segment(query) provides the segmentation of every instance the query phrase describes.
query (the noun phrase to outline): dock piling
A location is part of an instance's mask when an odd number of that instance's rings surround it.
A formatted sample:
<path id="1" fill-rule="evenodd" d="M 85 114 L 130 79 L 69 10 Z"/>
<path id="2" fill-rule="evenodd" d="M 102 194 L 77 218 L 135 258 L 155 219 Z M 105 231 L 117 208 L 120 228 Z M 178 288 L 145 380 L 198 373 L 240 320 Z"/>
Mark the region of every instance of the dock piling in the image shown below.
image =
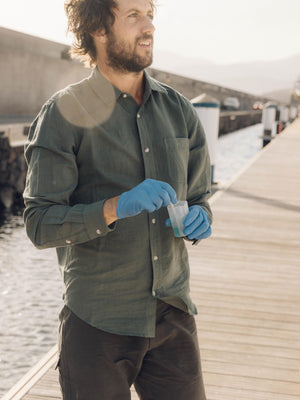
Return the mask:
<path id="1" fill-rule="evenodd" d="M 214 173 L 216 158 L 216 149 L 219 131 L 220 105 L 219 101 L 205 93 L 191 100 L 192 103 L 195 108 L 204 129 L 206 135 L 210 157 L 211 163 L 211 183 L 214 184 Z"/>
<path id="2" fill-rule="evenodd" d="M 275 121 L 276 117 L 276 105 L 273 103 L 269 102 L 264 105 L 262 117 L 263 129 L 263 147 L 270 143 L 272 139 L 272 134 Z"/>

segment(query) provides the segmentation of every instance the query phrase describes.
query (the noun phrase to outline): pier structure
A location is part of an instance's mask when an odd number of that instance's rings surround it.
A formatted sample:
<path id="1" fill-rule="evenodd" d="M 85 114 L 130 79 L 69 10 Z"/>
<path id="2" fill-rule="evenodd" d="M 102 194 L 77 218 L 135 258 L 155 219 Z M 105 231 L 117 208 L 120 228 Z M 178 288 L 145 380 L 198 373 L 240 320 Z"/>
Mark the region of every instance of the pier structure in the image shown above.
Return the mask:
<path id="1" fill-rule="evenodd" d="M 300 156 L 300 119 L 298 118 L 262 150 L 240 174 L 210 199 L 214 214 L 213 234 L 211 238 L 201 242 L 199 246 L 188 245 L 191 268 L 191 292 L 198 309 L 196 318 L 205 384 L 208 400 L 298 400 L 300 396 L 300 268 Z M 57 359 L 56 347 L 1 400 L 61 400 L 58 382 L 58 372 L 54 369 Z M 132 400 L 138 400 L 136 393 L 132 390 Z"/>
<path id="2" fill-rule="evenodd" d="M 21 116 L 32 117 L 38 113 L 42 105 L 54 93 L 70 84 L 81 80 L 90 75 L 92 69 L 84 67 L 79 61 L 70 59 L 68 45 L 51 41 L 12 30 L 0 26 L 0 84 L 1 88 L 0 97 L 0 118 L 4 116 Z M 149 67 L 148 72 L 154 78 L 173 87 L 190 100 L 204 93 L 217 98 L 220 102 L 229 97 L 234 97 L 238 99 L 240 104 L 240 110 L 252 110 L 253 105 L 256 101 L 267 102 L 267 98 L 236 90 L 200 80 L 178 75 Z"/>

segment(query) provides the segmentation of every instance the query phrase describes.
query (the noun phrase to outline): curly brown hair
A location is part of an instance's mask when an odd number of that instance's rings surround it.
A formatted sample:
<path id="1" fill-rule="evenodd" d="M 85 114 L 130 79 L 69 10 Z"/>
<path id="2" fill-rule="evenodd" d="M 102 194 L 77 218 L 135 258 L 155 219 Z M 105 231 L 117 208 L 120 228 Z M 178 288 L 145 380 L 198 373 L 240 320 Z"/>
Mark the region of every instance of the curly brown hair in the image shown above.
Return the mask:
<path id="1" fill-rule="evenodd" d="M 114 12 L 118 7 L 118 0 L 65 0 L 64 5 L 68 21 L 67 31 L 72 32 L 74 36 L 74 41 L 70 53 L 73 58 L 78 58 L 85 63 L 85 65 L 90 67 L 96 64 L 97 54 L 93 38 L 91 34 L 103 28 L 106 33 L 109 33 L 115 20 L 115 16 Z M 149 0 L 152 8 L 155 9 L 154 0 Z"/>
<path id="2" fill-rule="evenodd" d="M 75 39 L 72 46 L 70 53 L 72 57 L 77 58 L 84 62 L 87 66 L 91 66 L 95 64 L 97 56 L 93 38 L 90 35 L 98 30 L 104 29 L 106 33 L 109 33 L 110 29 L 114 22 L 115 18 L 114 11 L 117 7 L 117 0 L 65 0 L 64 6 L 66 14 L 68 18 L 68 23 L 67 30 L 73 33 Z"/>

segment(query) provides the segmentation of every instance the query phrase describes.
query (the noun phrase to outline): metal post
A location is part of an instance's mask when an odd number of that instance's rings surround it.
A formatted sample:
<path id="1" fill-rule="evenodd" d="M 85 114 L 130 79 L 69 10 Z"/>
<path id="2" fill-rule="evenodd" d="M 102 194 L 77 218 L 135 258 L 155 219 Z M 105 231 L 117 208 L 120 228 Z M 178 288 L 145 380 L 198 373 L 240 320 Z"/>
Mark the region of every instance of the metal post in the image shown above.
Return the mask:
<path id="1" fill-rule="evenodd" d="M 270 143 L 272 139 L 272 135 L 276 116 L 276 110 L 277 106 L 273 103 L 268 102 L 264 105 L 262 117 L 263 129 L 263 147 Z"/>
<path id="2" fill-rule="evenodd" d="M 284 130 L 285 129 L 289 119 L 289 109 L 286 105 L 282 105 L 280 108 L 280 120 L 282 123 L 282 130 Z"/>
<path id="3" fill-rule="evenodd" d="M 294 105 L 293 104 L 290 108 L 290 112 L 289 116 L 290 118 L 290 122 L 293 122 L 297 117 L 298 111 L 296 106 Z"/>
<path id="4" fill-rule="evenodd" d="M 211 184 L 215 183 L 214 177 L 216 158 L 216 150 L 219 131 L 220 105 L 219 101 L 205 93 L 191 100 L 192 103 L 195 108 L 205 132 L 207 140 L 211 163 Z"/>

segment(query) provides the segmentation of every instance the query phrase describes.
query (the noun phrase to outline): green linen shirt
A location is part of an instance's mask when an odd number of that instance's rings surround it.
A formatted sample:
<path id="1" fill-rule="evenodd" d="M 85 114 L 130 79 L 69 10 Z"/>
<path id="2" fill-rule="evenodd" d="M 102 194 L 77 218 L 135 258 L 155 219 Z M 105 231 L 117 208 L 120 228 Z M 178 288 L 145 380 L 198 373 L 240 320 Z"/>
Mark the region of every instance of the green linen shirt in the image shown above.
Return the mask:
<path id="1" fill-rule="evenodd" d="M 208 214 L 211 222 L 211 211 L 207 201 L 210 194 L 210 163 L 205 135 L 198 117 L 190 102 L 173 89 L 154 80 L 145 71 L 144 76 L 145 91 L 143 101 L 140 107 L 129 94 L 121 92 L 102 76 L 96 67 L 88 78 L 57 93 L 48 100 L 31 126 L 25 149 L 28 170 L 24 197 L 25 205 L 24 218 L 28 236 L 38 249 L 55 247 L 64 283 L 64 302 L 79 317 L 94 327 L 117 334 L 153 337 L 155 332 L 156 298 L 172 303 L 184 304 L 191 315 L 198 312 L 189 295 L 189 267 L 187 250 L 183 238 L 174 237 L 172 229 L 164 225 L 168 215 L 165 207 L 150 214 L 143 212 L 136 216 L 119 220 L 110 226 L 106 224 L 102 210 L 105 200 L 129 190 L 147 178 L 168 182 L 176 191 L 178 200 L 188 200 L 189 206 L 199 204 Z"/>

